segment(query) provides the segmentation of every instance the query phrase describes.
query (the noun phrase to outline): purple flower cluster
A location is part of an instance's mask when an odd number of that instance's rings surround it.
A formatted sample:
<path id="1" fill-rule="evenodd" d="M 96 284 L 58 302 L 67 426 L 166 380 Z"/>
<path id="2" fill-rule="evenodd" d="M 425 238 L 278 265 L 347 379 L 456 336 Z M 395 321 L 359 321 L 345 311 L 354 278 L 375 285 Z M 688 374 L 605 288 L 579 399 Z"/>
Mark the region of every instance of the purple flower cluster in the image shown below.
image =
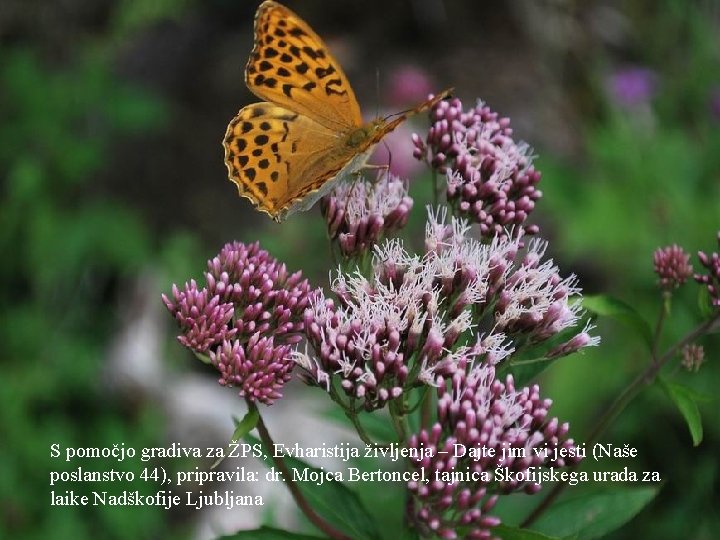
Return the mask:
<path id="1" fill-rule="evenodd" d="M 240 395 L 254 401 L 270 404 L 281 395 L 280 391 L 289 378 L 294 364 L 291 358 L 291 346 L 301 340 L 304 328 L 303 313 L 310 303 L 311 290 L 307 280 L 303 280 L 300 272 L 289 274 L 286 267 L 260 248 L 258 243 L 247 245 L 236 242 L 225 245 L 218 255 L 208 262 L 208 270 L 205 274 L 206 286 L 200 290 L 194 279 L 181 290 L 173 284 L 172 299 L 163 294 L 163 302 L 180 325 L 181 333 L 178 337 L 180 343 L 198 353 L 207 355 L 221 375 L 219 382 L 224 385 L 241 387 Z"/>
<path id="2" fill-rule="evenodd" d="M 510 354 L 519 346 L 530 347 L 576 325 L 579 319 L 580 303 L 570 304 L 571 297 L 579 293 L 574 276 L 562 279 L 552 261 L 541 262 L 545 244 L 531 241 L 520 259 L 520 238 L 500 237 L 486 245 L 468 236 L 469 226 L 456 218 L 446 225 L 444 215 L 431 215 L 427 225 L 424 255 L 415 255 L 406 251 L 400 240 L 390 240 L 375 248 L 372 276 L 338 274 L 332 286 L 337 302 L 318 293 L 305 315 L 305 331 L 315 354 L 297 353 L 296 360 L 306 370 L 306 379 L 329 389 L 335 376 L 340 379 L 339 386 L 351 400 L 358 400 L 367 411 L 379 408 L 418 384 L 434 385 L 438 375 L 452 373 L 460 357 L 470 348 L 482 352 L 484 361 L 494 365 Z M 550 357 L 561 356 L 598 343 L 598 338 L 590 338 L 587 327 L 565 344 L 556 346 Z"/>
<path id="3" fill-rule="evenodd" d="M 431 112 L 432 125 L 424 141 L 417 135 L 413 135 L 415 158 L 427 160 L 428 164 L 447 177 L 447 200 L 463 216 L 480 225 L 481 235 L 488 238 L 498 235 L 504 235 L 510 227 L 524 225 L 526 234 L 536 234 L 538 226 L 525 224 L 537 201 L 543 194 L 536 187 L 542 175 L 533 168 L 530 148 L 525 144 L 513 141 L 509 118 L 502 118 L 481 102 L 468 111 L 463 111 L 461 100 L 454 98 L 449 101 L 440 101 Z"/>
<path id="4" fill-rule="evenodd" d="M 690 256 L 679 245 L 674 245 L 656 250 L 654 254 L 654 269 L 659 278 L 658 284 L 662 290 L 670 290 L 678 287 L 683 284 L 686 280 L 692 276 L 692 266 L 689 262 Z"/>
<path id="5" fill-rule="evenodd" d="M 720 308 L 720 254 L 717 252 L 712 252 L 709 255 L 701 251 L 697 253 L 701 263 L 707 270 L 707 274 L 702 274 L 696 273 L 693 278 L 699 283 L 706 285 L 712 305 L 717 308 Z M 720 248 L 720 230 L 717 235 L 718 244 Z"/>
<path id="6" fill-rule="evenodd" d="M 541 487 L 530 474 L 540 467 L 560 468 L 579 462 L 577 449 L 572 439 L 567 438 L 569 425 L 547 417 L 552 400 L 540 398 L 538 385 L 516 389 L 512 376 L 508 375 L 504 383 L 496 379 L 495 368 L 487 363 L 476 363 L 472 355 L 463 356 L 452 376 L 438 376 L 438 420 L 430 429 L 424 429 L 411 437 L 408 447 L 417 450 L 418 457 L 411 460 L 411 466 L 422 472 L 429 483 L 409 482 L 408 487 L 413 496 L 411 508 L 415 522 L 425 536 L 434 535 L 441 538 L 460 538 L 481 539 L 492 537 L 491 529 L 500 523 L 499 519 L 488 514 L 495 504 L 499 495 L 519 491 L 535 494 Z M 503 470 L 502 478 L 495 478 L 495 470 Z M 457 452 L 457 448 L 465 448 L 465 454 Z"/>
<path id="7" fill-rule="evenodd" d="M 384 170 L 374 183 L 362 179 L 352 182 L 341 182 L 331 194 L 321 199 L 321 209 L 327 223 L 330 239 L 337 242 L 343 256 L 348 257 L 355 256 L 366 251 L 379 240 L 382 235 L 403 227 L 406 223 L 414 201 L 409 197 L 407 183 Z"/>

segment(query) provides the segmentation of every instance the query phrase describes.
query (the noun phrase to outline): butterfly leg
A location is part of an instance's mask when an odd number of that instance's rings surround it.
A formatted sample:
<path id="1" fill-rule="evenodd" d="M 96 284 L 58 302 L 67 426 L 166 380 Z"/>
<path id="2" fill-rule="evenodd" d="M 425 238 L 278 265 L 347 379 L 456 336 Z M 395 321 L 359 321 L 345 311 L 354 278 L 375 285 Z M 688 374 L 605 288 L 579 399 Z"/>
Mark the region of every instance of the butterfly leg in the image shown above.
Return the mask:
<path id="1" fill-rule="evenodd" d="M 378 171 L 374 182 L 377 183 L 384 171 L 386 175 L 389 171 L 390 163 L 387 164 L 379 165 L 370 164 L 366 164 L 361 167 L 357 170 L 352 174 L 359 177 L 363 171 Z"/>

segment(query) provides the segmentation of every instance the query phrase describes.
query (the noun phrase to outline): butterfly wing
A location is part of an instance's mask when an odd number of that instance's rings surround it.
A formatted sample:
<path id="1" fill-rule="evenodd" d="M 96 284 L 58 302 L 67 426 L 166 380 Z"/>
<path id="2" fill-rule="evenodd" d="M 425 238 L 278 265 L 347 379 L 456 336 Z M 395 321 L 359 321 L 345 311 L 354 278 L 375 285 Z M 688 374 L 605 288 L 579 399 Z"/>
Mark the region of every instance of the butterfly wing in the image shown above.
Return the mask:
<path id="1" fill-rule="evenodd" d="M 305 116 L 336 132 L 344 132 L 363 123 L 359 105 L 345 74 L 322 40 L 299 16 L 280 4 L 269 0 L 262 3 L 258 9 L 255 20 L 255 43 L 246 67 L 245 77 L 248 88 L 263 100 L 275 103 Z"/>
<path id="2" fill-rule="evenodd" d="M 245 106 L 229 124 L 223 143 L 225 150 L 225 161 L 231 181 L 236 184 L 240 195 L 249 199 L 262 211 L 279 221 L 296 211 L 307 209 L 335 185 L 331 180 L 348 165 L 358 168 L 367 155 L 339 142 L 339 135 L 308 117 L 272 103 L 262 102 Z"/>

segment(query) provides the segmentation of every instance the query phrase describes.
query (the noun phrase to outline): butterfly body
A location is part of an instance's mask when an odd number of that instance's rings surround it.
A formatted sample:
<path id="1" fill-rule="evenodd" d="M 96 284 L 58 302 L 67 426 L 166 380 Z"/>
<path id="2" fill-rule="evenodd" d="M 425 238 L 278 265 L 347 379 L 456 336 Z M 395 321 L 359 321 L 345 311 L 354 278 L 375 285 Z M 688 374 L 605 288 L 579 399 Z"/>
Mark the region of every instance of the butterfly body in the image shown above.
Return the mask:
<path id="1" fill-rule="evenodd" d="M 245 106 L 230 123 L 223 141 L 225 160 L 230 180 L 237 185 L 240 195 L 249 199 L 262 211 L 278 222 L 297 211 L 305 210 L 330 191 L 336 183 L 349 177 L 364 166 L 374 146 L 410 114 L 428 108 L 441 99 L 447 92 L 389 120 L 380 118 L 364 123 L 354 93 L 345 75 L 320 38 L 303 20 L 281 4 L 268 0 L 259 5 L 255 21 L 255 45 L 246 66 L 245 77 L 248 88 L 265 101 Z"/>

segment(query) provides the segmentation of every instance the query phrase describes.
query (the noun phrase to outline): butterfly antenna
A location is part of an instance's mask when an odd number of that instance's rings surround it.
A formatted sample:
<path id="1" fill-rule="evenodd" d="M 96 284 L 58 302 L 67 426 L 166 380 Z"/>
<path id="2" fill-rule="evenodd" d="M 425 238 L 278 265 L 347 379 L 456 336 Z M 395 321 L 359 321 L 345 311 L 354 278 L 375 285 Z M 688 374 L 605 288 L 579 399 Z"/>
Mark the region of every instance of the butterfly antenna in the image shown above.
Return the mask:
<path id="1" fill-rule="evenodd" d="M 379 67 L 376 67 L 376 107 L 375 118 L 379 118 L 380 94 L 380 71 Z"/>

